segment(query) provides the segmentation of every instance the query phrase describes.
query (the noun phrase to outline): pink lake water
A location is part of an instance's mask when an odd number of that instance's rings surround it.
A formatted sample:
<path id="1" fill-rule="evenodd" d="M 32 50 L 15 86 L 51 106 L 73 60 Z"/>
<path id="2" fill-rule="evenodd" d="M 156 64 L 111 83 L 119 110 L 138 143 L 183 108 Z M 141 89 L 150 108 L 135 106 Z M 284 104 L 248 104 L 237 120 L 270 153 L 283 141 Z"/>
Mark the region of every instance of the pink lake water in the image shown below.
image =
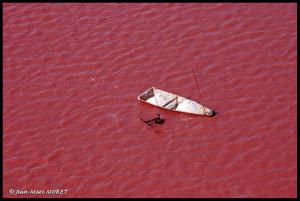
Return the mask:
<path id="1" fill-rule="evenodd" d="M 193 4 L 162 3 L 140 4 L 65 4 L 61 3 L 39 4 L 25 4 L 5 3 L 3 24 L 3 85 L 3 120 L 4 124 L 3 143 L 3 186 L 4 197 L 221 197 L 296 197 L 297 193 L 297 47 L 296 4 L 290 3 L 243 4 L 209 3 Z M 137 95 L 153 86 L 203 103 L 217 112 L 215 118 L 200 117 L 163 110 L 137 101 Z M 139 118 L 149 119 L 155 117 L 158 112 L 166 120 L 165 124 L 151 128 L 142 122 Z M 17 194 L 18 191 L 35 190 L 46 191 L 50 189 L 68 190 L 65 194 Z M 191 68 L 195 71 L 200 90 L 196 87 Z"/>

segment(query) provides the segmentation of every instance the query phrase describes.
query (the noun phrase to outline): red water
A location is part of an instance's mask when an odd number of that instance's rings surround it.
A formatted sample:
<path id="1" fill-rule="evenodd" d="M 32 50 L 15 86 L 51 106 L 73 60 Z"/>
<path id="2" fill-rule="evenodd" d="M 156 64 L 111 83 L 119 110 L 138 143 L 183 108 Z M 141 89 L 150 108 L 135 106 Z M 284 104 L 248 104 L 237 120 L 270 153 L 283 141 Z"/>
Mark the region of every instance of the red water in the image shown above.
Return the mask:
<path id="1" fill-rule="evenodd" d="M 297 136 L 296 115 L 297 104 L 296 83 L 297 47 L 296 4 L 174 4 L 170 3 L 152 4 L 8 4 L 4 5 L 4 67 L 3 71 L 4 97 L 4 159 L 4 197 L 296 197 L 297 181 Z M 151 86 L 191 98 L 214 109 L 218 113 L 214 118 L 200 117 L 162 110 L 137 101 L 137 96 Z M 155 117 L 158 112 L 166 120 L 165 124 L 151 128 L 138 119 Z M 50 189 L 67 190 L 65 194 L 17 194 L 21 191 L 46 191 Z M 200 87 L 199 95 L 192 72 L 193 67 Z"/>

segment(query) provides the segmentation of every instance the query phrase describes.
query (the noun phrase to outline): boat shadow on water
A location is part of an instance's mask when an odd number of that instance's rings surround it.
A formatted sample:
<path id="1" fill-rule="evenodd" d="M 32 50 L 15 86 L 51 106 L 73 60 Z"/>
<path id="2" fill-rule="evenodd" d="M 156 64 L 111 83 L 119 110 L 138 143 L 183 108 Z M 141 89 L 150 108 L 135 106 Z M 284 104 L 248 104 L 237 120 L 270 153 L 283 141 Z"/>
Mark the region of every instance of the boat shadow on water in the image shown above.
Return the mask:
<path id="1" fill-rule="evenodd" d="M 166 120 L 165 118 L 161 118 L 159 113 L 158 115 L 157 113 L 157 117 L 154 118 L 149 120 L 145 120 L 142 118 L 139 119 L 144 122 L 146 124 L 151 127 L 153 127 L 153 125 L 159 125 L 157 126 L 164 124 Z M 212 111 L 212 115 L 208 116 L 204 116 L 204 118 L 209 118 L 218 114 L 213 110 Z M 194 117 L 198 115 L 193 114 L 183 114 L 188 116 L 190 117 Z M 171 110 L 170 112 L 172 112 Z"/>
<path id="2" fill-rule="evenodd" d="M 160 118 L 160 114 L 157 114 L 157 117 L 154 118 L 149 120 L 145 120 L 141 118 L 139 119 L 141 120 L 145 123 L 151 127 L 153 124 L 164 124 L 165 120 L 166 119 Z"/>

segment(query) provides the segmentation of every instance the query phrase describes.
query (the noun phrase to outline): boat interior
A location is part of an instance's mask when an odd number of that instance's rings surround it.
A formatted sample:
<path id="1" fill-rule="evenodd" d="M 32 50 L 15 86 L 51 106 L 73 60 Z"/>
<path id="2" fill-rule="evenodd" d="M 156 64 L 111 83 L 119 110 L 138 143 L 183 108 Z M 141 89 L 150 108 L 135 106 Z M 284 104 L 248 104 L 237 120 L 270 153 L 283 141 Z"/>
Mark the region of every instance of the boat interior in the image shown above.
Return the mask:
<path id="1" fill-rule="evenodd" d="M 173 110 L 181 112 L 192 113 L 194 114 L 207 115 L 211 116 L 213 114 L 212 110 L 211 110 L 200 104 L 192 100 L 179 96 L 175 94 L 151 87 L 151 88 L 144 92 L 140 95 L 138 97 L 139 100 L 146 102 L 153 105 L 167 109 Z"/>
<path id="2" fill-rule="evenodd" d="M 176 109 L 180 103 L 184 100 L 184 98 L 158 89 L 150 88 L 138 97 L 142 100 L 152 104 L 155 105 L 169 109 L 173 110 L 177 110 Z"/>

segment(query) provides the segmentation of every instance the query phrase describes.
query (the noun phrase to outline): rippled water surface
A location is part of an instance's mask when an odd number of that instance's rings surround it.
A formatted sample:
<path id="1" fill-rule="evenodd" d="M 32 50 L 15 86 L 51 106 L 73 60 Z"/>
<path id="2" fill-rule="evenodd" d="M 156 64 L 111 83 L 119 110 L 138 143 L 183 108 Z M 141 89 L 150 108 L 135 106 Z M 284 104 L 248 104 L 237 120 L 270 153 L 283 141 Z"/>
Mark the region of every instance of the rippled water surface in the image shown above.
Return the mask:
<path id="1" fill-rule="evenodd" d="M 4 5 L 3 45 L 4 55 L 3 61 L 4 107 L 3 115 L 4 127 L 4 189 L 4 197 L 296 197 L 297 152 L 296 115 L 297 106 L 296 83 L 297 45 L 296 4 L 127 4 L 8 4 Z M 216 110 L 217 115 L 212 118 L 194 116 L 162 110 L 137 101 L 137 96 L 151 86 L 191 98 Z M 67 194 L 53 195 L 9 195 L 9 189 L 26 190 L 68 189 Z M 153 117 L 158 113 L 166 120 L 165 124 L 151 128 L 139 120 Z M 192 68 L 197 78 L 200 90 L 198 91 L 193 77 Z"/>

